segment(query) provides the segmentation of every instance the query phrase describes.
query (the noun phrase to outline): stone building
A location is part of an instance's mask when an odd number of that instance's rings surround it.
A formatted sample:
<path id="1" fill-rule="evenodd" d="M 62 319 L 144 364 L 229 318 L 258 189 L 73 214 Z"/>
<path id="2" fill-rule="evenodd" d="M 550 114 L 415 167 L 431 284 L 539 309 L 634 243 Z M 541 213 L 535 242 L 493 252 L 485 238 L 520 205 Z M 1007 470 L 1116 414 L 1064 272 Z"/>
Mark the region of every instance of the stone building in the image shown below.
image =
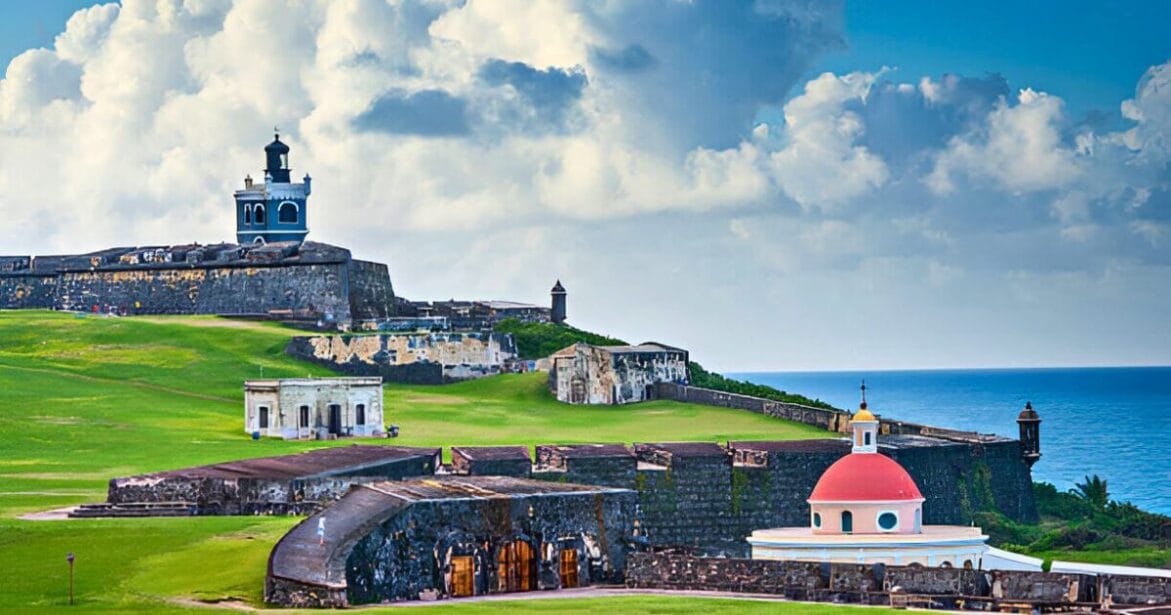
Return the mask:
<path id="1" fill-rule="evenodd" d="M 621 582 L 627 553 L 634 542 L 636 497 L 630 490 L 494 476 L 438 476 L 428 479 L 358 485 L 332 505 L 299 524 L 278 542 L 270 555 L 264 595 L 267 603 L 284 606 L 336 608 L 356 604 L 567 588 Z"/>
<path id="2" fill-rule="evenodd" d="M 560 351 L 550 357 L 552 365 L 550 386 L 559 401 L 574 404 L 594 404 L 613 405 L 656 399 L 656 386 L 661 383 L 688 384 L 688 351 L 654 342 L 646 342 L 636 346 L 599 346 L 583 343 L 576 344 Z"/>
<path id="3" fill-rule="evenodd" d="M 370 445 L 348 445 L 327 447 L 292 455 L 247 459 L 113 479 L 109 481 L 106 503 L 83 505 L 70 513 L 70 517 L 114 517 L 285 514 L 303 514 L 312 512 L 343 495 L 353 484 L 406 478 L 433 474 L 441 463 L 440 449 Z"/>
<path id="4" fill-rule="evenodd" d="M 252 380 L 244 382 L 245 396 L 245 412 L 244 421 L 246 433 L 292 439 L 348 437 L 355 436 L 380 437 L 384 435 L 382 379 L 375 377 L 322 378 Z"/>

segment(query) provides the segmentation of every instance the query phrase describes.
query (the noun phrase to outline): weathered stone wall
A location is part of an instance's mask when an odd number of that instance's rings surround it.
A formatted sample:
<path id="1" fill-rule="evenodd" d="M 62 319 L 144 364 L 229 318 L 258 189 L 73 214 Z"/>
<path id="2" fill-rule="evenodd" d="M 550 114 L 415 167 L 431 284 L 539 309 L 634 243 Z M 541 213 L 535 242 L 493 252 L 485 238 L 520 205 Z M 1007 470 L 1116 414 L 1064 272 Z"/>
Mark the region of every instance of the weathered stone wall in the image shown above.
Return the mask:
<path id="1" fill-rule="evenodd" d="M 1018 522 L 1034 523 L 1038 521 L 1032 487 L 1031 472 L 1021 456 L 1019 442 L 1014 440 L 982 443 L 947 443 L 935 441 L 918 446 L 905 446 L 890 451 L 891 456 L 907 469 L 927 499 L 924 505 L 924 524 L 966 524 L 971 522 L 973 513 L 983 510 L 995 510 Z"/>
<path id="2" fill-rule="evenodd" d="M 54 307 L 54 300 L 58 279 L 56 275 L 18 274 L 7 274 L 0 271 L 0 309 L 50 309 Z"/>
<path id="3" fill-rule="evenodd" d="M 434 333 L 430 334 L 392 334 L 341 336 L 337 335 L 294 337 L 286 347 L 286 353 L 348 375 L 382 377 L 385 381 L 436 384 L 463 380 L 501 373 L 509 362 L 517 357 L 515 345 L 511 335 L 494 333 Z"/>
<path id="4" fill-rule="evenodd" d="M 195 477 L 152 475 L 110 479 L 106 500 L 109 504 L 183 502 L 191 504 L 193 515 L 235 515 L 300 513 L 312 511 L 344 495 L 352 485 L 387 480 L 395 480 L 435 474 L 436 466 L 433 459 L 414 457 L 391 460 L 358 469 L 348 469 L 345 476 L 328 476 L 293 479 Z"/>
<path id="5" fill-rule="evenodd" d="M 533 478 L 634 489 L 640 495 L 640 523 L 650 544 L 664 546 L 688 546 L 700 553 L 746 557 L 750 551 L 744 538 L 757 529 L 809 524 L 808 496 L 825 469 L 850 451 L 845 440 L 817 440 L 800 442 L 734 443 L 727 454 L 701 450 L 703 443 L 688 445 L 639 445 L 628 455 L 615 454 L 615 445 L 593 448 L 589 446 L 538 446 Z M 925 523 L 966 525 L 972 522 L 972 513 L 982 509 L 996 510 L 1019 522 L 1037 519 L 1028 468 L 1020 459 L 1016 440 L 977 445 L 910 437 L 889 437 L 893 444 L 882 449 L 905 466 L 926 496 Z M 655 454 L 656 449 L 682 448 L 673 454 Z"/>
<path id="6" fill-rule="evenodd" d="M 95 305 L 103 312 L 109 307 L 123 309 L 132 314 L 265 314 L 274 310 L 307 310 L 338 321 L 348 321 L 351 317 L 348 294 L 345 289 L 347 271 L 344 263 L 320 263 L 307 265 L 190 267 L 152 268 L 63 272 L 58 282 L 55 304 L 58 309 L 88 311 Z"/>
<path id="7" fill-rule="evenodd" d="M 347 264 L 349 304 L 352 318 L 356 320 L 363 319 L 381 319 L 394 316 L 395 296 L 387 264 L 352 259 Z"/>
<path id="8" fill-rule="evenodd" d="M 1088 575 L 1020 571 L 989 571 L 909 566 L 859 565 L 696 557 L 674 553 L 635 553 L 627 557 L 626 583 L 628 587 L 650 589 L 695 590 L 774 594 L 797 600 L 842 602 L 864 604 L 890 604 L 892 593 L 929 597 L 941 608 L 957 608 L 960 602 L 971 608 L 992 607 L 1024 603 L 1050 608 L 1092 607 L 1107 595 L 1116 604 L 1171 604 L 1171 580 L 1160 578 L 1102 575 L 1096 578 Z"/>
<path id="9" fill-rule="evenodd" d="M 296 581 L 273 576 L 266 574 L 264 594 L 267 603 L 296 608 L 339 609 L 347 607 L 346 592 L 344 588 L 336 588 L 305 584 Z"/>
<path id="10" fill-rule="evenodd" d="M 370 532 L 353 547 L 346 564 L 347 602 L 357 604 L 393 600 L 412 600 L 427 592 L 440 598 L 451 594 L 451 578 L 445 574 L 453 556 L 472 556 L 476 563 L 474 580 L 475 594 L 498 592 L 497 554 L 501 546 L 518 539 L 534 546 L 537 560 L 534 589 L 559 589 L 561 549 L 576 549 L 580 584 L 622 583 L 635 509 L 634 493 L 584 493 L 498 498 L 469 498 L 414 503 Z"/>
<path id="11" fill-rule="evenodd" d="M 846 432 L 850 415 L 845 412 L 770 400 L 670 382 L 661 382 L 656 385 L 656 398 L 692 403 L 745 410 L 769 416 L 791 420 L 837 432 Z"/>
<path id="12" fill-rule="evenodd" d="M 656 387 L 658 383 L 675 383 L 686 382 L 688 377 L 688 353 L 681 350 L 668 350 L 641 352 L 613 352 L 605 347 L 581 343 L 554 355 L 550 386 L 559 401 L 576 404 L 617 404 L 634 403 L 658 398 Z"/>
<path id="13" fill-rule="evenodd" d="M 394 294 L 386 265 L 351 259 L 349 250 L 308 241 L 300 246 L 288 243 L 253 246 L 220 245 L 146 248 L 115 248 L 91 254 L 35 257 L 0 257 L 0 309 L 46 308 L 85 311 L 115 311 L 133 314 L 215 314 L 228 315 L 286 313 L 311 316 L 345 323 L 362 318 L 384 318 L 394 314 Z"/>

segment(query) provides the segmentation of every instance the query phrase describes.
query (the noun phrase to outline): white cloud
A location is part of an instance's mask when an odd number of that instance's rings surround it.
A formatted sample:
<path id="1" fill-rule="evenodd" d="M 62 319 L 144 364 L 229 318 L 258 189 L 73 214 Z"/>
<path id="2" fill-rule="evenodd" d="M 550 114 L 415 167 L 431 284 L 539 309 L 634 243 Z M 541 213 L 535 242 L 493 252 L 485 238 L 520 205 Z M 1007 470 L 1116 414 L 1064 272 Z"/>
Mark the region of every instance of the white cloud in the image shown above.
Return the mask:
<path id="1" fill-rule="evenodd" d="M 831 207 L 873 190 L 886 182 L 889 174 L 883 160 L 856 142 L 866 128 L 858 114 L 845 108 L 845 104 L 852 101 L 864 101 L 879 73 L 854 73 L 841 77 L 826 73 L 805 84 L 804 92 L 787 103 L 784 108 L 785 126 L 785 145 L 771 156 L 771 171 L 784 191 L 801 205 Z"/>
<path id="2" fill-rule="evenodd" d="M 1062 117 L 1062 102 L 1060 98 L 1026 88 L 1020 91 L 1016 106 L 1001 100 L 988 116 L 985 124 L 972 132 L 954 137 L 936 160 L 936 166 L 927 181 L 933 192 L 945 194 L 954 190 L 953 175 L 962 173 L 974 178 L 992 181 L 999 187 L 1013 192 L 1045 190 L 1062 187 L 1078 177 L 1080 172 L 1075 152 L 1062 142 L 1059 128 Z"/>

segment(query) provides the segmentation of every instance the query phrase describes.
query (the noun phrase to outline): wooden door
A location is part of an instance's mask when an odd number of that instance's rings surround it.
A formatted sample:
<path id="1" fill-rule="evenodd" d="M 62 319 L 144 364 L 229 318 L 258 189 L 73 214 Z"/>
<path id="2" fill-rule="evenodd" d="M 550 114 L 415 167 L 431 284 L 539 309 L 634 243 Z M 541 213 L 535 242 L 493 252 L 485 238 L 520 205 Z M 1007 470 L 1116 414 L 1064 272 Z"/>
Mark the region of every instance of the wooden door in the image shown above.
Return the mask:
<path id="1" fill-rule="evenodd" d="M 575 588 L 579 586 L 579 572 L 577 554 L 577 550 L 572 548 L 561 549 L 560 566 L 560 585 L 562 589 Z"/>
<path id="2" fill-rule="evenodd" d="M 451 559 L 451 570 L 452 574 L 451 585 L 451 595 L 454 597 L 465 597 L 474 595 L 474 557 L 470 556 L 453 556 Z"/>
<path id="3" fill-rule="evenodd" d="M 341 435 L 341 409 L 340 405 L 330 405 L 328 408 L 329 413 L 328 430 L 330 434 Z"/>
<path id="4" fill-rule="evenodd" d="M 498 572 L 499 592 L 513 592 L 530 591 L 534 590 L 534 569 L 535 565 L 534 551 L 531 545 L 523 541 L 514 541 L 501 547 L 498 553 Z"/>

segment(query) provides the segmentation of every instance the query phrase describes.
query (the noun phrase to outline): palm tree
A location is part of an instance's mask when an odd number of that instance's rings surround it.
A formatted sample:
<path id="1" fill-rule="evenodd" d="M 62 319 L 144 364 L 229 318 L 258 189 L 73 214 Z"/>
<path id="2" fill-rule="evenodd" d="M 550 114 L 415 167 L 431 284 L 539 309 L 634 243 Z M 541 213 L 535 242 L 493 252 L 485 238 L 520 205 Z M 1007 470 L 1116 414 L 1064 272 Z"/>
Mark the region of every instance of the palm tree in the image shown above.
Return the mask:
<path id="1" fill-rule="evenodd" d="M 1075 489 L 1071 490 L 1072 493 L 1086 501 L 1098 510 L 1105 509 L 1109 501 L 1108 492 L 1107 481 L 1096 475 L 1091 476 L 1085 476 L 1084 483 L 1075 483 Z"/>

